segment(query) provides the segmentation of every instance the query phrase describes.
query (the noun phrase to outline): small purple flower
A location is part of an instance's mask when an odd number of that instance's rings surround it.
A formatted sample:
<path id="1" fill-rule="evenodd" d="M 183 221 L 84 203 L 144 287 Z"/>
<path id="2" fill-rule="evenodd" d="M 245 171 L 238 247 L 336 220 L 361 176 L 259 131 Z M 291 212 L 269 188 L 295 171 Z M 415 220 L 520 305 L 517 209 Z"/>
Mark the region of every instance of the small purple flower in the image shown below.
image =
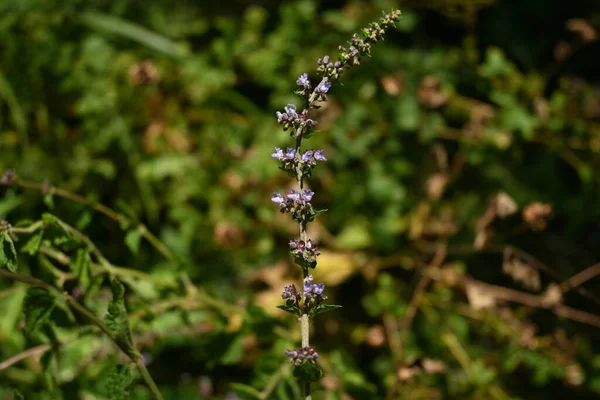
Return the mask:
<path id="1" fill-rule="evenodd" d="M 284 162 L 286 161 L 290 161 L 294 160 L 296 152 L 297 151 L 293 148 L 287 147 L 285 154 L 282 149 L 278 148 L 275 148 L 275 153 L 272 153 L 271 156 L 272 157 Z"/>
<path id="2" fill-rule="evenodd" d="M 302 161 L 306 163 L 311 161 L 310 160 L 313 158 L 314 152 L 315 151 L 309 150 L 305 152 L 302 157 Z"/>
<path id="3" fill-rule="evenodd" d="M 331 82 L 324 80 L 319 83 L 319 85 L 315 88 L 315 92 L 319 94 L 324 94 L 328 92 L 331 86 Z"/>
<path id="4" fill-rule="evenodd" d="M 310 80 L 308 79 L 308 75 L 309 74 L 305 73 L 298 78 L 296 82 L 297 86 L 301 87 L 306 90 L 310 90 L 311 84 L 310 85 Z"/>
<path id="5" fill-rule="evenodd" d="M 320 295 L 322 294 L 325 287 L 325 284 L 323 283 L 318 283 L 313 286 L 313 292 L 318 295 Z"/>
<path id="6" fill-rule="evenodd" d="M 295 202 L 300 202 L 301 200 L 301 193 L 295 190 L 296 189 L 291 189 L 291 192 L 286 197 L 291 200 Z"/>
<path id="7" fill-rule="evenodd" d="M 327 161 L 323 154 L 323 150 L 317 150 L 315 151 L 314 152 L 314 158 L 319 161 Z"/>
<path id="8" fill-rule="evenodd" d="M 315 299 L 315 301 L 319 302 L 322 300 L 326 299 L 326 296 L 322 296 L 325 286 L 323 283 L 312 283 L 313 279 L 314 279 L 312 275 L 310 275 L 304 279 L 303 286 L 304 294 L 305 298 L 311 299 Z"/>
<path id="9" fill-rule="evenodd" d="M 311 275 L 310 275 L 304 279 L 303 282 L 303 289 L 305 293 L 307 293 L 311 292 L 312 287 L 312 283 L 311 283 L 314 279 L 315 278 Z"/>
<path id="10" fill-rule="evenodd" d="M 275 148 L 275 153 L 273 153 L 272 152 L 271 157 L 276 158 L 280 160 L 282 160 L 284 156 L 283 150 L 279 148 Z"/>
<path id="11" fill-rule="evenodd" d="M 288 104 L 284 109 L 286 114 L 288 115 L 288 119 L 294 119 L 298 118 L 298 115 L 296 111 L 296 106 L 293 104 Z"/>
<path id="12" fill-rule="evenodd" d="M 325 65 L 329 63 L 329 57 L 330 56 L 326 55 L 322 58 L 319 58 L 318 60 L 318 64 L 321 65 Z"/>
<path id="13" fill-rule="evenodd" d="M 302 193 L 303 200 L 306 202 L 310 202 L 311 201 L 314 194 L 314 192 L 313 191 L 309 189 L 305 189 Z"/>
<path id="14" fill-rule="evenodd" d="M 299 365 L 307 361 L 315 364 L 318 357 L 319 356 L 314 346 L 309 346 L 301 348 L 292 350 L 285 350 L 284 353 L 295 365 Z"/>
<path id="15" fill-rule="evenodd" d="M 277 204 L 281 204 L 280 205 L 285 202 L 285 200 L 282 195 L 276 192 L 274 192 L 273 194 L 273 198 L 272 196 L 271 201 Z"/>

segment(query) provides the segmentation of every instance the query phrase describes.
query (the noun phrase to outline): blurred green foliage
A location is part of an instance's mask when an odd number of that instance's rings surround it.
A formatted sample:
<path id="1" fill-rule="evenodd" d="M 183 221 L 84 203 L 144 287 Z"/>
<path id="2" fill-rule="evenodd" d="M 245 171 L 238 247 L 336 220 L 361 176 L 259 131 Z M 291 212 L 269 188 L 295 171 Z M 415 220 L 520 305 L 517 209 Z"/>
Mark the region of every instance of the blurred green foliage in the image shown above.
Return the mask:
<path id="1" fill-rule="evenodd" d="M 294 99 L 295 79 L 303 72 L 313 73 L 317 58 L 330 54 L 382 11 L 401 7 L 404 16 L 397 29 L 373 51 L 373 57 L 344 76 L 343 85 L 332 88 L 330 100 L 315 116 L 321 131 L 308 146 L 323 149 L 329 161 L 310 178 L 317 208 L 329 209 L 314 223 L 323 251 L 315 277 L 328 284 L 328 295 L 344 308 L 316 318 L 312 338 L 327 376 L 315 385 L 314 399 L 501 399 L 592 398 L 600 395 L 600 278 L 596 268 L 585 269 L 600 259 L 600 67 L 600 6 L 597 1 L 423 0 L 257 1 L 3 0 L 0 5 L 0 170 L 13 169 L 17 177 L 1 191 L 0 264 L 0 398 L 55 399 L 152 398 L 134 363 L 139 352 L 166 399 L 242 398 L 293 399 L 301 393 L 282 352 L 300 341 L 297 320 L 278 311 L 282 286 L 299 278 L 285 247 L 297 229 L 270 204 L 269 195 L 291 183 L 268 154 L 290 141 L 277 125 L 273 114 Z M 121 352 L 72 302 L 83 305 L 116 336 Z M 111 278 L 125 284 L 124 298 L 111 300 Z M 9 270 L 49 285 L 15 279 Z"/>

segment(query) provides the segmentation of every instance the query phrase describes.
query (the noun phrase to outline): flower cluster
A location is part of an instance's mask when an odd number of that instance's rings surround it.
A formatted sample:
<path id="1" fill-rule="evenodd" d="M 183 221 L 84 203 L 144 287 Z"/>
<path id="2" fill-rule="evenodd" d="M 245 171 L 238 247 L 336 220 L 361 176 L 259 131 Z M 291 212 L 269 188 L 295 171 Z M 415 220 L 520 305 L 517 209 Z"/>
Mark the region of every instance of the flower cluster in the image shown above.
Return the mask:
<path id="1" fill-rule="evenodd" d="M 344 71 L 344 67 L 351 68 L 349 67 L 360 65 L 361 56 L 370 56 L 372 44 L 382 40 L 386 31 L 400 19 L 401 15 L 400 10 L 395 10 L 390 13 L 383 16 L 378 22 L 372 23 L 366 28 L 362 30 L 363 38 L 356 34 L 353 35 L 348 48 L 341 46 L 339 48 L 340 53 L 338 62 L 330 62 L 328 55 L 318 60 L 317 72 L 322 76 L 330 81 L 338 80 Z"/>
<path id="2" fill-rule="evenodd" d="M 327 161 L 323 154 L 323 150 L 307 150 L 302 155 L 297 157 L 296 149 L 289 147 L 285 151 L 280 148 L 275 148 L 275 153 L 271 153 L 271 157 L 275 158 L 282 162 L 282 166 L 281 169 L 296 177 L 299 172 L 304 176 L 310 176 L 312 170 L 316 165 L 318 161 Z"/>
<path id="3" fill-rule="evenodd" d="M 309 189 L 305 189 L 301 191 L 297 191 L 291 188 L 291 192 L 284 197 L 280 194 L 276 192 L 273 193 L 272 201 L 280 206 L 280 213 L 291 213 L 294 220 L 301 222 L 306 222 L 313 218 L 315 214 L 311 202 L 314 192 Z"/>
<path id="4" fill-rule="evenodd" d="M 293 350 L 286 350 L 285 353 L 295 365 L 299 365 L 307 361 L 315 364 L 318 357 L 318 354 L 314 346 L 305 347 Z"/>
<path id="5" fill-rule="evenodd" d="M 279 124 L 283 125 L 284 132 L 291 128 L 295 131 L 291 133 L 294 136 L 300 136 L 316 126 L 317 122 L 313 120 L 306 117 L 306 112 L 298 113 L 294 104 L 288 104 L 284 109 L 284 113 L 277 111 L 276 114 L 277 120 Z"/>
<path id="6" fill-rule="evenodd" d="M 307 117 L 310 110 L 318 107 L 317 103 L 327 101 L 327 95 L 334 81 L 339 79 L 345 69 L 360 64 L 360 57 L 370 54 L 372 44 L 382 39 L 386 30 L 400 18 L 400 11 L 393 11 L 363 30 L 364 39 L 355 34 L 351 39 L 349 48 L 339 47 L 340 53 L 338 61 L 332 61 L 328 55 L 318 60 L 317 72 L 321 79 L 316 86 L 305 72 L 296 81 L 297 88 L 295 93 L 303 99 L 303 111 L 298 111 L 295 105 L 289 104 L 284 108 L 284 112 L 276 111 L 277 122 L 283 126 L 284 131 L 291 130 L 290 136 L 295 137 L 295 148 L 289 147 L 285 149 L 278 148 L 270 155 L 282 163 L 280 168 L 296 178 L 299 190 L 292 189 L 290 193 L 284 196 L 275 192 L 270 200 L 279 205 L 280 213 L 290 213 L 293 219 L 299 222 L 300 238 L 290 240 L 289 245 L 290 252 L 302 269 L 304 277 L 302 291 L 298 290 L 294 284 L 285 286 L 281 296 L 286 302 L 286 306 L 278 307 L 300 317 L 302 332 L 302 348 L 284 352 L 296 366 L 306 362 L 316 363 L 318 354 L 313 346 L 309 346 L 309 318 L 340 306 L 320 304 L 328 298 L 324 294 L 325 285 L 321 283 L 313 283 L 313 276 L 309 274 L 309 270 L 316 267 L 316 259 L 321 253 L 315 243 L 308 238 L 307 223 L 326 210 L 315 211 L 311 203 L 314 193 L 309 189 L 304 189 L 304 178 L 309 177 L 318 161 L 326 161 L 322 150 L 308 150 L 301 152 L 302 140 L 310 137 L 317 122 Z"/>
<path id="7" fill-rule="evenodd" d="M 295 259 L 306 262 L 309 266 L 314 267 L 316 264 L 316 257 L 320 255 L 321 253 L 316 244 L 314 244 L 310 238 L 306 242 L 302 240 L 298 240 L 292 239 L 289 243 L 290 252 L 291 252 Z"/>
<path id="8" fill-rule="evenodd" d="M 312 311 L 321 304 L 321 302 L 327 299 L 327 296 L 323 294 L 326 285 L 322 283 L 312 283 L 314 279 L 312 275 L 308 275 L 303 282 L 303 291 L 299 291 L 294 284 L 285 286 L 281 296 L 286 302 L 286 306 L 296 308 L 304 314 L 311 314 Z"/>
<path id="9" fill-rule="evenodd" d="M 302 292 L 297 290 L 296 286 L 292 284 L 284 287 L 284 290 L 281 296 L 282 298 L 286 300 L 286 305 L 289 306 L 299 306 L 300 303 L 302 298 Z"/>
<path id="10" fill-rule="evenodd" d="M 318 283 L 312 284 L 313 278 L 314 276 L 310 275 L 304 279 L 304 286 L 303 284 L 304 294 L 305 298 L 309 298 L 325 300 L 327 297 L 322 294 L 325 287 L 324 283 Z"/>

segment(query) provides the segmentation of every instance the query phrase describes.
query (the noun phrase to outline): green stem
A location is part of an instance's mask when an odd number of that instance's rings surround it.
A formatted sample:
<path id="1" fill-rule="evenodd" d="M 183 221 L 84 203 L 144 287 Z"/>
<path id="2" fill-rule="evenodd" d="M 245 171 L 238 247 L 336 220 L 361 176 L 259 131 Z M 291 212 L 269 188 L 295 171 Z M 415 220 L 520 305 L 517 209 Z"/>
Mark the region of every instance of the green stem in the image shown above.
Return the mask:
<path id="1" fill-rule="evenodd" d="M 55 287 L 50 285 L 43 281 L 29 276 L 10 272 L 0 268 L 0 276 L 25 283 L 33 287 L 39 287 L 63 297 L 69 306 L 89 320 L 108 336 L 113 342 L 131 361 L 135 363 L 143 379 L 150 389 L 157 400 L 164 400 L 156 384 L 143 363 L 143 360 L 137 349 L 134 354 L 123 347 L 115 336 L 102 320 L 79 303 L 71 296 Z"/>
<path id="2" fill-rule="evenodd" d="M 73 192 L 50 185 L 21 180 L 16 180 L 13 185 L 26 189 L 36 190 L 42 193 L 48 193 L 88 206 L 109 218 L 122 225 L 136 225 L 136 222 L 125 216 L 100 203 L 91 201 Z M 172 263 L 176 264 L 176 257 L 166 245 L 151 232 L 147 228 L 144 224 L 137 224 L 137 231 L 158 251 L 168 260 Z"/>

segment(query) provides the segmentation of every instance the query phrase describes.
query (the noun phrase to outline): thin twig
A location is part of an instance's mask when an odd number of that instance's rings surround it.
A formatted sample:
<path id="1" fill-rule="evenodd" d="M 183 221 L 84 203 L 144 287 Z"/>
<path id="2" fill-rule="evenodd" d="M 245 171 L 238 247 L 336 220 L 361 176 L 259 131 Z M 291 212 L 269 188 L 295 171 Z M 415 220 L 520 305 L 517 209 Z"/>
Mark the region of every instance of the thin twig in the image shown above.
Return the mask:
<path id="1" fill-rule="evenodd" d="M 600 263 L 591 266 L 573 276 L 559 285 L 562 293 L 565 293 L 571 290 L 576 288 L 585 282 L 595 277 L 600 275 Z"/>
<path id="2" fill-rule="evenodd" d="M 452 245 L 447 247 L 448 255 L 471 254 L 484 253 L 503 254 L 507 249 L 525 261 L 531 266 L 536 269 L 544 272 L 554 279 L 563 282 L 566 278 L 560 273 L 556 272 L 556 269 L 541 261 L 529 253 L 519 248 L 512 245 L 499 244 L 497 245 L 488 245 L 480 249 L 477 249 L 471 245 Z M 591 300 L 600 306 L 600 298 L 584 288 L 577 286 L 572 289 L 576 291 L 581 295 Z M 435 252 L 440 245 L 422 242 L 415 242 L 416 246 L 420 251 L 429 252 Z"/>
<path id="3" fill-rule="evenodd" d="M 34 356 L 40 356 L 48 351 L 52 348 L 52 344 L 41 344 L 43 345 L 36 346 L 28 349 L 14 356 L 7 359 L 0 363 L 0 371 L 5 369 L 27 358 Z"/>
<path id="4" fill-rule="evenodd" d="M 489 284 L 469 278 L 462 278 L 460 281 L 461 286 L 465 287 L 468 285 L 476 285 L 482 289 L 485 293 L 495 299 L 523 304 L 535 308 L 547 309 L 562 317 L 566 318 L 596 327 L 600 327 L 600 316 L 582 311 L 565 305 L 549 302 L 543 297 L 499 286 Z"/>
<path id="5" fill-rule="evenodd" d="M 97 202 L 91 201 L 77 194 L 46 183 L 41 184 L 34 182 L 19 179 L 14 181 L 13 185 L 19 187 L 38 191 L 43 194 L 50 194 L 76 202 L 85 205 L 106 216 L 121 225 L 135 226 L 138 232 L 158 251 L 168 260 L 174 264 L 177 264 L 177 258 L 170 249 L 151 232 L 147 228 L 144 224 L 138 223 L 122 214 L 121 214 L 102 204 Z"/>

